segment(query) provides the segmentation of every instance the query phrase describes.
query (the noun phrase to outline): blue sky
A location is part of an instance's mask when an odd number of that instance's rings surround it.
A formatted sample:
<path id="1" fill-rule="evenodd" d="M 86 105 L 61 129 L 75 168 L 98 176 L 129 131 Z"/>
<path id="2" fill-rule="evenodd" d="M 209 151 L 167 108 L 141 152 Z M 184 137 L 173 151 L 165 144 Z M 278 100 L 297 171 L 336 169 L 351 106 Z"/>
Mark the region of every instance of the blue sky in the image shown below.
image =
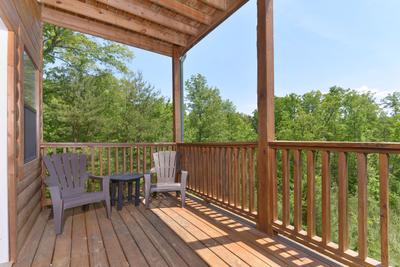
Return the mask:
<path id="1" fill-rule="evenodd" d="M 327 91 L 331 86 L 336 85 L 361 91 L 373 91 L 379 99 L 391 92 L 400 90 L 400 0 L 338 0 L 334 1 L 296 0 L 278 0 L 274 2 L 275 60 L 275 94 L 281 96 L 290 93 L 302 93 L 313 90 Z M 247 4 L 188 52 L 184 67 L 184 75 L 186 80 L 193 74 L 200 73 L 206 76 L 210 85 L 218 87 L 223 97 L 232 100 L 239 111 L 250 114 L 256 107 L 256 0 L 250 0 Z M 145 78 L 166 96 L 171 98 L 171 58 L 133 48 L 136 58 L 129 64 L 133 70 L 142 72 Z"/>

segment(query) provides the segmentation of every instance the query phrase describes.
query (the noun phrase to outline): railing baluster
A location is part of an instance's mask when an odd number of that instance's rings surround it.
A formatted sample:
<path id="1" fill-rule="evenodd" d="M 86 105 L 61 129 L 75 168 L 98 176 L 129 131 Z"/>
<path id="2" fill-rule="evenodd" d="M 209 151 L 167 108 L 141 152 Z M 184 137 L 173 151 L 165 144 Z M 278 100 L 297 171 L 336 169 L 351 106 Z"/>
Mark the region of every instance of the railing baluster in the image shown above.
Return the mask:
<path id="1" fill-rule="evenodd" d="M 98 151 L 99 153 L 99 170 L 100 176 L 103 176 L 103 148 L 101 147 L 100 146 Z"/>
<path id="2" fill-rule="evenodd" d="M 108 170 L 106 171 L 108 171 L 108 175 L 111 175 L 111 149 L 109 146 L 107 149 L 107 166 Z"/>
<path id="3" fill-rule="evenodd" d="M 232 152 L 230 147 L 228 147 L 227 150 L 227 177 L 228 179 L 226 191 L 228 198 L 228 204 L 231 205 L 232 201 L 232 195 L 231 193 L 233 192 L 232 187 Z"/>
<path id="4" fill-rule="evenodd" d="M 216 195 L 215 190 L 215 179 L 214 174 L 215 168 L 215 164 L 214 153 L 213 155 L 214 149 L 211 147 L 209 147 L 209 164 L 210 182 L 210 193 L 212 198 L 215 199 Z"/>
<path id="5" fill-rule="evenodd" d="M 313 151 L 307 151 L 307 233 L 309 238 L 313 238 L 315 235 L 315 205 L 314 201 L 315 189 L 315 170 L 314 166 L 315 160 Z"/>
<path id="6" fill-rule="evenodd" d="M 126 147 L 123 147 L 123 152 L 122 150 L 123 156 L 123 171 L 125 174 L 126 170 Z"/>
<path id="7" fill-rule="evenodd" d="M 330 192 L 331 188 L 330 167 L 330 151 L 322 151 L 322 208 L 322 241 L 325 246 L 331 241 L 331 208 L 330 197 L 331 193 Z"/>
<path id="8" fill-rule="evenodd" d="M 119 148 L 117 147 L 115 147 L 115 173 L 119 173 L 119 157 L 118 152 L 119 154 Z"/>
<path id="9" fill-rule="evenodd" d="M 389 244 L 388 238 L 389 214 L 389 154 L 379 154 L 379 161 L 380 193 L 380 226 L 381 248 L 381 266 L 389 266 L 389 250 L 388 252 Z"/>
<path id="10" fill-rule="evenodd" d="M 140 147 L 138 144 L 136 147 L 136 154 L 137 152 L 136 157 L 137 165 L 136 167 L 137 171 L 135 172 L 140 173 L 141 168 L 140 167 Z"/>
<path id="11" fill-rule="evenodd" d="M 220 170 L 220 176 L 221 180 L 220 187 L 220 191 L 222 202 L 225 203 L 227 202 L 225 192 L 225 187 L 227 183 L 226 178 L 226 148 L 222 148 L 220 155 L 221 155 Z"/>
<path id="12" fill-rule="evenodd" d="M 282 153 L 282 222 L 284 227 L 287 227 L 290 223 L 289 211 L 290 207 L 290 195 L 289 174 L 289 163 L 288 150 L 283 148 Z"/>
<path id="13" fill-rule="evenodd" d="M 246 150 L 245 148 L 241 148 L 241 207 L 244 211 L 245 210 L 247 202 L 246 193 L 246 154 Z"/>
<path id="14" fill-rule="evenodd" d="M 201 169 L 200 152 L 200 151 L 198 147 L 194 147 L 195 155 L 195 164 L 194 168 L 196 169 L 196 166 L 199 166 Z M 199 174 L 200 173 L 199 171 L 195 171 L 196 176 L 195 178 L 196 186 L 196 190 L 199 192 L 201 192 L 201 186 Z"/>
<path id="15" fill-rule="evenodd" d="M 252 148 L 250 148 L 249 161 L 249 193 L 250 195 L 249 210 L 251 213 L 254 212 L 255 208 L 254 207 L 254 194 L 255 190 L 254 185 L 254 149 Z"/>
<path id="16" fill-rule="evenodd" d="M 211 147 L 211 167 L 213 186 L 213 198 L 218 199 L 217 186 L 217 163 L 216 152 L 216 148 Z"/>
<path id="17" fill-rule="evenodd" d="M 143 173 L 146 173 L 147 171 L 147 146 L 143 146 Z"/>
<path id="18" fill-rule="evenodd" d="M 131 144 L 129 147 L 129 157 L 130 169 L 130 173 L 133 173 L 133 147 Z"/>
<path id="19" fill-rule="evenodd" d="M 278 218 L 278 212 L 277 193 L 277 177 L 276 162 L 277 152 L 276 154 L 276 149 L 269 149 L 269 153 L 271 154 L 269 164 L 271 164 L 270 168 L 271 182 L 271 188 L 272 216 L 272 220 L 277 222 Z"/>
<path id="20" fill-rule="evenodd" d="M 239 192 L 238 187 L 239 189 L 238 183 L 239 181 L 238 176 L 238 157 L 239 157 L 237 148 L 235 146 L 233 149 L 233 158 L 234 156 L 233 163 L 234 163 L 233 168 L 233 202 L 234 206 L 238 206 L 238 198 Z"/>
<path id="21" fill-rule="evenodd" d="M 301 182 L 302 177 L 301 176 L 301 151 L 297 149 L 295 150 L 294 151 L 294 228 L 296 232 L 299 232 L 301 229 L 302 220 L 301 215 L 302 215 L 301 190 L 302 183 Z"/>
<path id="22" fill-rule="evenodd" d="M 204 169 L 203 176 L 204 174 L 203 180 L 205 183 L 205 185 L 204 190 L 205 190 L 204 194 L 209 197 L 210 197 L 210 184 L 209 165 L 209 148 L 207 147 L 205 147 L 203 151 L 203 171 Z"/>
<path id="23" fill-rule="evenodd" d="M 95 170 L 95 155 L 94 151 L 95 151 L 94 147 L 92 147 L 90 148 L 91 160 L 91 173 L 94 175 L 96 175 Z"/>
<path id="24" fill-rule="evenodd" d="M 204 189 L 204 176 L 203 174 L 204 170 L 203 157 L 204 153 L 204 149 L 205 148 L 202 147 L 198 148 L 198 156 L 199 164 L 200 168 L 198 177 L 198 181 L 201 193 L 204 194 L 205 190 Z"/>
<path id="25" fill-rule="evenodd" d="M 344 253 L 348 248 L 348 207 L 347 203 L 348 187 L 348 177 L 347 156 L 345 152 L 339 152 L 338 163 L 339 190 L 339 203 L 338 207 L 339 219 L 339 250 Z"/>
<path id="26" fill-rule="evenodd" d="M 367 221 L 368 217 L 367 208 L 367 159 L 366 154 L 362 153 L 358 153 L 357 156 L 358 185 L 358 251 L 360 259 L 364 261 L 367 256 Z"/>
<path id="27" fill-rule="evenodd" d="M 153 166 L 153 156 L 154 150 L 153 146 L 150 146 L 150 168 L 154 167 Z"/>

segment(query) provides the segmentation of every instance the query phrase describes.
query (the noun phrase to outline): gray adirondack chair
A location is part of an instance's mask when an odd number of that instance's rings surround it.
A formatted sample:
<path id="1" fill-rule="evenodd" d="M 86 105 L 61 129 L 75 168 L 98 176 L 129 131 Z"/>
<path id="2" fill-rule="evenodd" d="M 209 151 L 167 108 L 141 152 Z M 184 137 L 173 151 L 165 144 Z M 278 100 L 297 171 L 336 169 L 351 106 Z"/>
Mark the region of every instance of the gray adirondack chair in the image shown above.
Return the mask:
<path id="1" fill-rule="evenodd" d="M 145 174 L 145 204 L 147 209 L 149 206 L 149 202 L 151 193 L 156 192 L 176 192 L 180 191 L 181 195 L 182 207 L 184 207 L 185 201 L 186 184 L 188 173 L 189 172 L 181 170 L 181 183 L 176 183 L 175 179 L 177 171 L 177 155 L 176 151 L 161 151 L 153 154 L 153 158 L 155 167 L 152 170 L 152 172 L 157 174 L 157 183 L 151 183 L 151 174 Z"/>
<path id="2" fill-rule="evenodd" d="M 109 182 L 109 177 L 93 176 L 86 171 L 86 154 L 77 154 L 66 153 L 62 154 L 55 154 L 51 156 L 45 156 L 44 159 L 45 165 L 50 175 L 44 180 L 49 189 L 52 201 L 56 234 L 60 234 L 62 231 L 63 216 L 64 210 L 92 203 L 96 203 L 101 201 L 105 201 L 108 217 L 110 217 L 111 208 L 110 205 Z M 102 191 L 98 192 L 86 192 L 86 182 L 89 178 L 102 180 Z"/>

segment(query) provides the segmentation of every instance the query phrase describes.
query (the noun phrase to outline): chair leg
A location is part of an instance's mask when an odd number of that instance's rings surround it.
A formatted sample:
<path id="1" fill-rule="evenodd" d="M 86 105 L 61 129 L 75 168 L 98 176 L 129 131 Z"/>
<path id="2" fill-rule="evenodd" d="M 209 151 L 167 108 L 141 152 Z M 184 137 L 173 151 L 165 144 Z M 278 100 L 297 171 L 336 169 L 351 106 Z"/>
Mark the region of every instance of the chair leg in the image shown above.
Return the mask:
<path id="1" fill-rule="evenodd" d="M 186 191 L 187 190 L 183 189 L 181 191 L 181 203 L 183 209 L 185 205 L 186 194 Z"/>
<path id="2" fill-rule="evenodd" d="M 105 201 L 107 213 L 108 218 L 110 219 L 111 217 L 111 206 L 110 199 L 108 198 L 106 198 Z"/>
<path id="3" fill-rule="evenodd" d="M 62 205 L 57 205 L 53 206 L 53 211 L 55 227 L 55 231 L 56 235 L 61 234 L 62 232 L 63 214 L 63 205 L 61 204 Z"/>
<path id="4" fill-rule="evenodd" d="M 148 209 L 149 207 L 150 196 L 150 192 L 146 190 L 145 193 L 145 208 Z"/>

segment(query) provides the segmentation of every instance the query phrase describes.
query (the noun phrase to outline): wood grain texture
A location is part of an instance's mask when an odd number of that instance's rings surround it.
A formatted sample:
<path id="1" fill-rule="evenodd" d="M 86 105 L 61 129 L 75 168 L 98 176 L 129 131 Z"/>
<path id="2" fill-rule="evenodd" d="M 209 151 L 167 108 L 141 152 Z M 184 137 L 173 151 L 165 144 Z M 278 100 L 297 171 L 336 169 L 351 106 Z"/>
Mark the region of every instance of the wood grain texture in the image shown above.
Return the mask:
<path id="1" fill-rule="evenodd" d="M 367 177 L 367 155 L 362 153 L 357 153 L 357 167 L 358 189 L 358 253 L 361 260 L 365 260 L 367 256 L 367 233 L 368 213 L 367 202 L 368 204 L 367 189 L 367 182 L 368 184 Z"/>
<path id="2" fill-rule="evenodd" d="M 339 232 L 338 238 L 339 240 L 339 249 L 342 253 L 348 249 L 349 236 L 348 238 L 348 206 L 347 202 L 348 194 L 348 173 L 347 160 L 347 156 L 345 152 L 340 152 L 338 160 L 338 168 L 339 190 L 338 202 Z"/>
<path id="3" fill-rule="evenodd" d="M 41 0 L 47 5 L 83 16 L 95 20 L 106 23 L 147 36 L 161 40 L 173 44 L 181 46 L 186 46 L 187 43 L 185 35 L 168 29 L 164 27 L 163 28 L 155 24 L 145 22 L 134 17 L 126 18 L 125 16 L 121 16 L 109 10 L 89 4 L 77 1 L 53 0 Z"/>
<path id="4" fill-rule="evenodd" d="M 301 151 L 297 150 L 294 150 L 294 161 L 293 159 L 294 165 L 294 218 L 294 231 L 299 232 L 302 228 L 302 190 L 302 186 L 301 155 Z"/>
<path id="5" fill-rule="evenodd" d="M 309 238 L 314 238 L 316 229 L 315 220 L 316 213 L 315 208 L 315 156 L 313 151 L 307 151 L 307 233 Z"/>
<path id="6" fill-rule="evenodd" d="M 183 123 L 182 119 L 183 119 L 182 113 L 183 105 L 182 107 L 183 101 L 183 88 L 181 88 L 182 84 L 181 85 L 182 80 L 181 57 L 183 55 L 180 55 L 177 47 L 174 47 L 173 50 L 172 64 L 172 68 L 173 94 L 172 92 L 173 100 L 173 138 L 174 142 L 183 142 Z"/>
<path id="7" fill-rule="evenodd" d="M 389 154 L 379 154 L 379 174 L 380 184 L 379 182 L 380 188 L 380 221 L 381 255 L 381 262 L 382 266 L 389 266 Z"/>
<path id="8" fill-rule="evenodd" d="M 131 14 L 142 18 L 152 22 L 156 23 L 185 34 L 196 35 L 199 30 L 195 27 L 191 26 L 190 24 L 186 24 L 162 13 L 153 10 L 144 5 L 139 2 L 132 1 L 116 0 L 99 0 L 97 1 L 107 5 L 115 8 L 121 10 L 125 11 Z"/>
<path id="9" fill-rule="evenodd" d="M 330 151 L 322 151 L 322 164 L 321 168 L 322 182 L 322 193 L 321 191 L 322 197 L 322 244 L 327 245 L 331 240 L 331 201 L 330 203 L 331 197 L 331 187 L 330 164 Z"/>
<path id="10" fill-rule="evenodd" d="M 111 40 L 128 45 L 129 45 L 168 56 L 172 56 L 172 45 L 166 42 L 152 38 L 152 37 L 140 35 L 140 34 L 105 24 L 59 11 L 44 6 L 43 11 L 43 19 L 44 21 L 55 25 L 84 33 L 89 34 Z"/>
<path id="11" fill-rule="evenodd" d="M 273 0 L 257 0 L 257 71 L 258 75 L 257 98 L 258 114 L 259 118 L 258 123 L 258 149 L 257 160 L 258 192 L 272 192 L 271 186 L 271 172 L 269 168 L 271 160 L 269 150 L 269 143 L 275 139 L 274 114 L 274 56 L 273 21 Z M 270 194 L 263 193 L 258 195 L 258 228 L 272 235 L 271 219 L 272 221 L 272 206 Z"/>
<path id="12" fill-rule="evenodd" d="M 289 155 L 288 150 L 284 149 L 283 151 L 282 149 L 282 222 L 284 227 L 287 227 L 290 223 L 290 218 L 289 214 L 290 210 L 290 189 L 289 170 L 290 166 Z"/>
<path id="13" fill-rule="evenodd" d="M 176 1 L 174 0 L 150 0 L 151 2 L 163 7 L 169 10 L 171 10 L 179 14 L 199 22 L 203 24 L 210 25 L 212 21 L 213 17 L 200 11 L 185 4 L 186 3 Z"/>

